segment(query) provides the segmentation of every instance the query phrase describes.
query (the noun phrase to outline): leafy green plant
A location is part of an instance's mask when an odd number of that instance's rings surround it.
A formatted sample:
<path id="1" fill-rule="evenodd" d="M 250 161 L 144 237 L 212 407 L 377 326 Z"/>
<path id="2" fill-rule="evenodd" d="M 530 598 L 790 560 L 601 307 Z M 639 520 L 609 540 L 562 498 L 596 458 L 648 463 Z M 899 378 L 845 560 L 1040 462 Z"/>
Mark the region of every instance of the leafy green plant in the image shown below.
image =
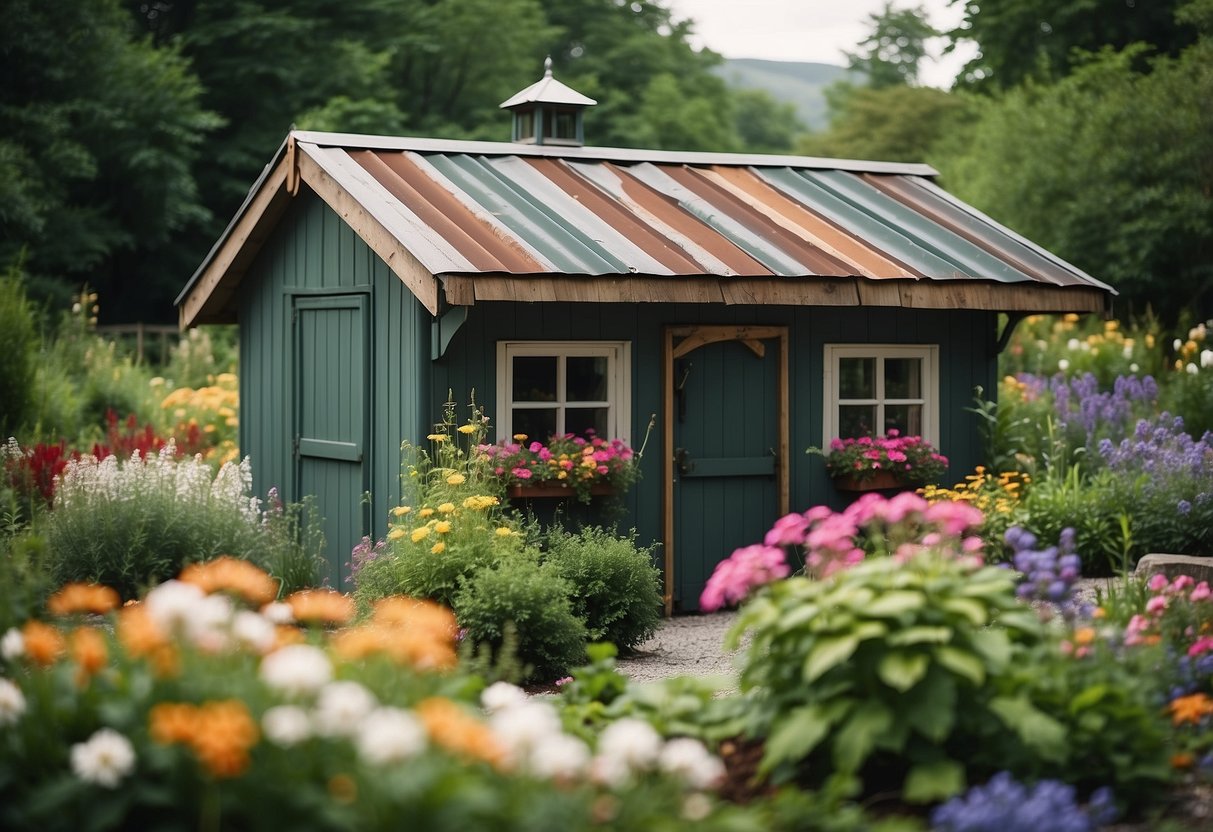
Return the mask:
<path id="1" fill-rule="evenodd" d="M 1049 731 L 1038 732 L 1041 715 L 1028 702 L 997 696 L 991 687 L 1012 669 L 1024 647 L 1041 638 L 1035 614 L 1015 600 L 1015 573 L 995 567 L 975 567 L 966 559 L 929 549 L 904 561 L 897 558 L 870 559 L 822 581 L 799 577 L 771 584 L 744 607 L 726 642 L 735 649 L 746 635 L 753 637 L 744 653 L 740 686 L 753 702 L 748 735 L 767 738 L 761 771 L 784 780 L 798 771 L 812 784 L 821 782 L 824 771 L 862 777 L 869 788 L 900 783 L 907 801 L 928 801 L 947 797 L 964 789 L 970 743 L 997 727 L 997 741 L 1012 743 L 1018 735 L 1036 750 L 1050 750 L 1061 738 Z"/>
<path id="2" fill-rule="evenodd" d="M 32 309 L 27 301 L 18 270 L 12 267 L 6 275 L 0 275 L 0 354 L 3 358 L 0 362 L 0 441 L 12 434 L 25 422 L 30 410 L 34 377 L 34 352 L 36 340 Z"/>
<path id="3" fill-rule="evenodd" d="M 501 560 L 493 567 L 480 570 L 468 578 L 455 596 L 454 610 L 461 627 L 466 628 L 466 638 L 475 643 L 487 643 L 495 649 L 503 642 L 507 624 L 512 623 L 518 630 L 518 659 L 531 667 L 530 678 L 541 681 L 552 681 L 585 658 L 587 632 L 584 623 L 574 615 L 569 599 L 573 589 L 553 568 L 539 565 L 537 554 L 524 552 Z"/>
<path id="4" fill-rule="evenodd" d="M 549 533 L 545 561 L 574 588 L 571 599 L 573 612 L 586 623 L 589 638 L 593 641 L 608 641 L 625 651 L 633 648 L 653 635 L 661 617 L 660 572 L 653 564 L 653 547 L 638 547 L 634 530 L 628 537 L 621 537 L 601 528 L 588 528 L 575 533 L 566 533 L 557 528 Z"/>
<path id="5" fill-rule="evenodd" d="M 1076 550 L 1082 559 L 1083 574 L 1091 577 L 1112 574 L 1122 563 L 1123 537 L 1117 509 L 1121 502 L 1115 496 L 1117 478 L 1105 471 L 1085 479 L 1080 465 L 1071 465 L 1065 468 L 1050 469 L 1048 476 L 1034 481 L 1023 504 L 1027 514 L 1024 526 L 1043 540 L 1057 540 L 1065 527 L 1075 529 Z"/>

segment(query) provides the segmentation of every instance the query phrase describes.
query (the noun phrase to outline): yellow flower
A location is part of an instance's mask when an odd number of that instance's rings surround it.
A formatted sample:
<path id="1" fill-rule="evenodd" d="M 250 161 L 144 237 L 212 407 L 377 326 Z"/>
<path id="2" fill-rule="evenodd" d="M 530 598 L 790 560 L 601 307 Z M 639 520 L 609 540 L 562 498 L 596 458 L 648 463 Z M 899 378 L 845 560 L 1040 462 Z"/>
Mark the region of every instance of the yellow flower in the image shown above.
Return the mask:
<path id="1" fill-rule="evenodd" d="M 467 480 L 463 474 L 455 473 L 448 476 L 446 479 L 447 484 L 454 486 L 457 486 L 462 484 Z"/>
<path id="2" fill-rule="evenodd" d="M 1147 348 L 1152 349 L 1155 344 L 1155 336 L 1151 333 L 1147 333 L 1145 337 L 1145 343 Z"/>
<path id="3" fill-rule="evenodd" d="M 523 433 L 513 434 L 513 439 L 516 441 L 521 442 L 525 441 L 528 437 L 528 435 Z"/>
<path id="4" fill-rule="evenodd" d="M 426 538 L 429 534 L 429 526 L 422 526 L 414 530 L 411 534 L 411 538 L 412 542 L 416 543 Z"/>
<path id="5" fill-rule="evenodd" d="M 475 425 L 470 424 L 466 424 L 459 427 L 458 430 L 461 433 L 466 434 L 464 435 L 474 433 L 477 429 Z"/>
<path id="6" fill-rule="evenodd" d="M 430 551 L 434 554 L 441 554 L 445 549 L 445 543 L 439 541 L 432 546 Z"/>
<path id="7" fill-rule="evenodd" d="M 392 510 L 392 514 L 397 517 L 401 517 L 411 512 L 411 507 L 402 505 L 396 507 Z"/>
<path id="8" fill-rule="evenodd" d="M 495 534 L 500 537 L 504 537 L 512 535 L 512 531 L 509 527 L 503 526 L 499 527 L 495 530 Z"/>
<path id="9" fill-rule="evenodd" d="M 429 517 L 435 513 L 433 508 L 426 507 L 421 509 L 418 513 L 419 517 L 424 518 Z"/>
<path id="10" fill-rule="evenodd" d="M 406 533 L 404 529 L 399 527 L 395 527 L 389 532 L 387 536 L 389 540 L 394 541 L 403 538 Z"/>
<path id="11" fill-rule="evenodd" d="M 1079 321 L 1079 316 L 1074 313 L 1069 313 L 1063 316 L 1063 320 L 1068 323 L 1073 323 Z"/>
<path id="12" fill-rule="evenodd" d="M 433 527 L 435 531 L 440 534 L 445 534 L 450 532 L 452 526 L 449 521 L 444 520 L 436 522 Z"/>
<path id="13" fill-rule="evenodd" d="M 436 433 L 427 435 L 427 439 L 434 442 L 439 443 L 446 441 L 449 437 L 445 434 L 441 434 Z"/>
<path id="14" fill-rule="evenodd" d="M 499 504 L 499 500 L 496 496 L 480 495 L 476 495 L 466 498 L 463 502 L 463 507 L 472 510 L 483 510 Z"/>
<path id="15" fill-rule="evenodd" d="M 456 508 L 454 504 L 450 502 L 445 502 L 438 506 L 438 510 L 440 513 L 447 514 L 454 512 Z"/>

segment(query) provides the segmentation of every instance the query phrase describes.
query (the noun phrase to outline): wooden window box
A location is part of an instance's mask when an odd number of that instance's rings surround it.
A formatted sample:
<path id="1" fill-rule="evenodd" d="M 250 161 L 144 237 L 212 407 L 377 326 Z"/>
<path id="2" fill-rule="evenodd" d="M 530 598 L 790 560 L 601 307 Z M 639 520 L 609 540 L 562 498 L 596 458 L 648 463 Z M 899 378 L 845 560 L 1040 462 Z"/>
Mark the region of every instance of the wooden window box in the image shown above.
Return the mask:
<path id="1" fill-rule="evenodd" d="M 506 495 L 511 499 L 521 499 L 550 498 L 560 499 L 578 496 L 577 492 L 571 487 L 564 484 L 542 483 L 533 485 L 528 485 L 519 484 L 508 486 Z M 590 496 L 610 496 L 615 494 L 615 490 L 610 484 L 596 484 L 590 487 Z"/>
<path id="2" fill-rule="evenodd" d="M 889 471 L 879 471 L 873 476 L 863 479 L 851 476 L 840 476 L 833 479 L 834 485 L 839 491 L 850 492 L 860 492 L 898 489 L 902 490 L 915 487 L 912 483 L 907 482 Z"/>

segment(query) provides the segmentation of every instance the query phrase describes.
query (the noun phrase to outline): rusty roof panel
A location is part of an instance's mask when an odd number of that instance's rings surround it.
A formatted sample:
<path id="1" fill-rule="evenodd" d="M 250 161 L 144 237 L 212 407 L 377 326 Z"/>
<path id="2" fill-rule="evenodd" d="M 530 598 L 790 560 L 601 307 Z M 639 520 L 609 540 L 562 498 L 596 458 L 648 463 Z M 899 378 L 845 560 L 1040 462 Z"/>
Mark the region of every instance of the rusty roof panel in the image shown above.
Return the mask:
<path id="1" fill-rule="evenodd" d="M 611 279 L 810 278 L 916 281 L 977 281 L 1049 288 L 1082 287 L 1112 290 L 941 190 L 925 177 L 934 172 L 924 166 L 842 161 L 832 167 L 821 159 L 578 148 L 542 149 L 499 143 L 451 142 L 295 132 L 285 147 L 314 162 L 318 185 L 338 187 L 359 216 L 368 219 L 433 275 L 501 281 L 511 275 L 534 282 L 536 292 L 553 279 L 576 275 Z M 208 267 L 217 247 L 194 275 L 191 286 Z M 892 297 L 887 293 L 859 291 L 858 297 Z M 461 282 L 463 297 L 480 296 Z M 722 287 L 716 296 L 735 296 Z"/>

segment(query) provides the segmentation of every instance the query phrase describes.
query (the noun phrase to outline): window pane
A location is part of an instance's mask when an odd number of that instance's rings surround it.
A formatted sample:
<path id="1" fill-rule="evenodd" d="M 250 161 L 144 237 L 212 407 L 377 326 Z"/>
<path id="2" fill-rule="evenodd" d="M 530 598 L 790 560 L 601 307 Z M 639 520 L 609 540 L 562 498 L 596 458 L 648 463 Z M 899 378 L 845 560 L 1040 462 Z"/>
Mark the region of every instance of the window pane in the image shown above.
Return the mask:
<path id="1" fill-rule="evenodd" d="M 876 419 L 876 407 L 872 405 L 844 405 L 839 407 L 839 436 L 843 438 L 852 438 L 875 434 L 874 427 Z"/>
<path id="2" fill-rule="evenodd" d="M 604 356 L 571 356 L 566 359 L 566 402 L 600 401 L 607 401 L 607 377 L 608 359 Z"/>
<path id="3" fill-rule="evenodd" d="M 513 361 L 513 386 L 512 397 L 515 402 L 557 401 L 557 356 L 514 356 Z"/>
<path id="4" fill-rule="evenodd" d="M 514 434 L 526 434 L 529 441 L 540 441 L 546 443 L 551 436 L 556 432 L 556 421 L 557 409 L 513 409 L 512 414 L 512 429 Z"/>
<path id="5" fill-rule="evenodd" d="M 870 399 L 875 397 L 875 358 L 840 358 L 839 362 L 840 384 L 839 391 L 841 399 Z"/>
<path id="6" fill-rule="evenodd" d="M 580 436 L 586 435 L 587 430 L 591 429 L 604 438 L 612 438 L 607 435 L 609 414 L 608 408 L 576 408 L 570 407 L 565 410 L 565 431 Z"/>
<path id="7" fill-rule="evenodd" d="M 891 429 L 897 429 L 904 435 L 922 435 L 923 430 L 922 419 L 922 405 L 914 404 L 910 405 L 885 405 L 885 424 L 884 429 L 886 433 Z"/>
<path id="8" fill-rule="evenodd" d="M 921 370 L 921 358 L 887 358 L 884 363 L 885 379 L 885 397 L 889 399 L 909 399 L 922 397 Z"/>

